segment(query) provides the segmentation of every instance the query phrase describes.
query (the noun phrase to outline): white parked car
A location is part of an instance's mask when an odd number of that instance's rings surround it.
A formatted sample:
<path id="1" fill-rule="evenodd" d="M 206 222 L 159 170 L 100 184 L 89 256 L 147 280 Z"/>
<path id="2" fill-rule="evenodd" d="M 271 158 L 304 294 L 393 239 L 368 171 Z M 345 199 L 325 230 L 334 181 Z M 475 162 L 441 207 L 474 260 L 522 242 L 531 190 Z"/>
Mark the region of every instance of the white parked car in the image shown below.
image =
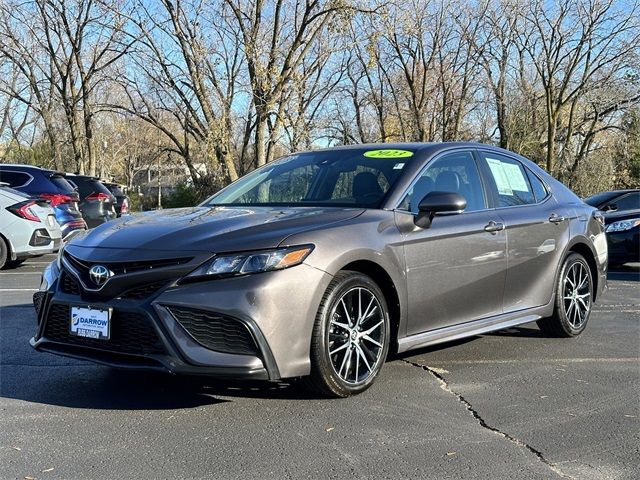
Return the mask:
<path id="1" fill-rule="evenodd" d="M 9 268 L 16 267 L 28 258 L 55 252 L 60 248 L 62 241 L 62 235 L 60 227 L 56 220 L 53 208 L 45 201 L 31 198 L 23 193 L 5 186 L 0 186 L 0 268 Z"/>

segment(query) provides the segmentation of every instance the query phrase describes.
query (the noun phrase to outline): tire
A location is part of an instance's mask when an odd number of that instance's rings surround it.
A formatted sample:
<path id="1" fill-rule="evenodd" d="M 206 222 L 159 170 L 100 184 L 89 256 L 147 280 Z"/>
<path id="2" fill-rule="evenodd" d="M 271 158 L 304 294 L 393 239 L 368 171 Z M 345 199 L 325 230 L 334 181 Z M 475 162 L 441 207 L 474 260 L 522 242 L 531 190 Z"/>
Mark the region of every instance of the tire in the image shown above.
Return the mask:
<path id="1" fill-rule="evenodd" d="M 2 236 L 0 236 L 0 269 L 4 268 L 9 258 L 9 250 L 6 242 Z"/>
<path id="2" fill-rule="evenodd" d="M 539 327 L 545 335 L 555 337 L 573 337 L 582 333 L 586 327 L 592 308 L 594 291 L 592 274 L 588 264 L 584 257 L 577 253 L 572 253 L 564 260 L 556 286 L 556 295 L 553 316 L 536 321 Z"/>
<path id="3" fill-rule="evenodd" d="M 384 295 L 376 283 L 369 277 L 358 272 L 342 271 L 337 274 L 329 285 L 322 299 L 316 318 L 312 335 L 310 355 L 311 359 L 311 374 L 303 380 L 307 386 L 323 395 L 331 397 L 346 397 L 360 393 L 372 385 L 385 362 L 390 342 L 390 326 L 389 313 Z"/>

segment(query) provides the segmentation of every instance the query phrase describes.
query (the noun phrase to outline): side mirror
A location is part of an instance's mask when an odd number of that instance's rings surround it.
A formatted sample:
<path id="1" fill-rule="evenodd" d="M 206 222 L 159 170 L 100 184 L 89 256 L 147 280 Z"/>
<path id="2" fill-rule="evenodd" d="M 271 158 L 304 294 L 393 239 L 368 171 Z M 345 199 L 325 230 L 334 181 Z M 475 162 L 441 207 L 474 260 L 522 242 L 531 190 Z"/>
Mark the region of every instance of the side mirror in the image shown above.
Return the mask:
<path id="1" fill-rule="evenodd" d="M 436 214 L 457 214 L 463 212 L 467 205 L 466 199 L 460 194 L 453 192 L 432 191 L 425 196 L 420 202 L 418 206 L 419 211 L 415 218 L 415 224 L 421 228 L 429 228 L 433 219 Z"/>

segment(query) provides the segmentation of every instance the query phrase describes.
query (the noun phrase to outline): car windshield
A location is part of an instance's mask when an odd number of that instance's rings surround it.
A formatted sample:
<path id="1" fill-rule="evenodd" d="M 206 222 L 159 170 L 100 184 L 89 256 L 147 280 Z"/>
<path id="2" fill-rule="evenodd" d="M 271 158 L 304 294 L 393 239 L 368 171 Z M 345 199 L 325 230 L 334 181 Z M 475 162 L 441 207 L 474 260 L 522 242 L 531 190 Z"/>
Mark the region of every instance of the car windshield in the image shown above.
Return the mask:
<path id="1" fill-rule="evenodd" d="M 251 205 L 256 206 L 282 205 L 291 206 L 344 206 L 368 208 L 377 208 L 389 190 L 413 155 L 415 150 L 380 149 L 355 149 L 312 152 L 291 155 L 272 162 L 250 173 L 219 192 L 201 205 L 207 206 L 230 205 L 245 206 Z"/>
<path id="2" fill-rule="evenodd" d="M 125 196 L 125 194 L 122 189 L 118 185 L 112 184 L 104 184 L 110 191 L 115 197 Z"/>
<path id="3" fill-rule="evenodd" d="M 621 194 L 620 192 L 603 192 L 594 195 L 590 197 L 584 199 L 584 202 L 596 208 L 613 199 Z"/>

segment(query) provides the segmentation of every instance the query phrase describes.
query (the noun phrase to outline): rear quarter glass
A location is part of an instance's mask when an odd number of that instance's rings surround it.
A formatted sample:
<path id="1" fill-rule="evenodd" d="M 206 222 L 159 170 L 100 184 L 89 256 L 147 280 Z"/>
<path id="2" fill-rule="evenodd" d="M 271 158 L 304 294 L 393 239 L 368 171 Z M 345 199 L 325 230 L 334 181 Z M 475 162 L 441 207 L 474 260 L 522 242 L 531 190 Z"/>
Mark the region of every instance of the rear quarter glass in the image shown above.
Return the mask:
<path id="1" fill-rule="evenodd" d="M 56 188 L 59 193 L 70 194 L 74 192 L 74 188 L 64 177 L 60 176 L 53 176 L 48 179 Z"/>

